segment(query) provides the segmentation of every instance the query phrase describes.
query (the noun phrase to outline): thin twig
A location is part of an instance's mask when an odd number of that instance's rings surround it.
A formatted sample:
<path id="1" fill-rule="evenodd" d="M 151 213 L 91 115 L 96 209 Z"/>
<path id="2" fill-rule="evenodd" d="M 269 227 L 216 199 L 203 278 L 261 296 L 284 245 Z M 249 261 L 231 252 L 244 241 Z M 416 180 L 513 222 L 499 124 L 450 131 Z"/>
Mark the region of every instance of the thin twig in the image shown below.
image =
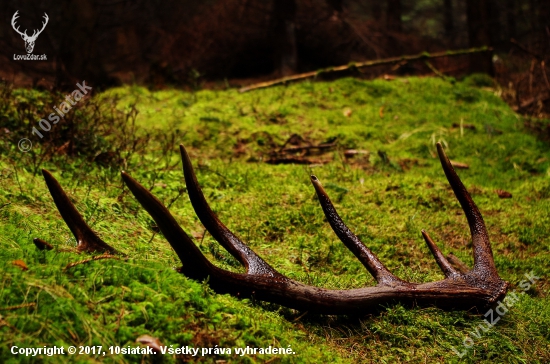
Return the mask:
<path id="1" fill-rule="evenodd" d="M 441 72 L 434 67 L 429 61 L 425 61 L 425 63 L 430 69 L 433 72 L 438 76 L 444 79 L 446 79 L 446 76 Z"/>
<path id="2" fill-rule="evenodd" d="M 550 84 L 545 68 L 545 62 L 543 59 L 540 64 L 541 68 L 544 78 L 546 85 L 549 91 L 550 91 Z"/>
<path id="3" fill-rule="evenodd" d="M 509 40 L 511 41 L 510 42 L 517 46 L 520 49 L 526 53 L 534 57 L 538 60 L 542 60 L 542 57 L 538 54 L 532 51 L 523 45 L 521 44 L 513 38 Z"/>
<path id="4" fill-rule="evenodd" d="M 21 308 L 34 307 L 36 306 L 36 303 L 32 302 L 33 303 L 28 303 L 14 306 L 4 307 L 0 308 L 0 310 L 10 310 L 8 311 L 19 309 Z"/>
<path id="5" fill-rule="evenodd" d="M 292 322 L 296 322 L 300 320 L 302 318 L 307 314 L 308 314 L 309 311 L 306 311 L 300 315 L 296 318 L 292 320 Z"/>
<path id="6" fill-rule="evenodd" d="M 432 53 L 425 52 L 415 55 L 410 55 L 395 57 L 379 60 L 374 60 L 362 62 L 353 62 L 347 65 L 336 66 L 300 74 L 298 74 L 270 81 L 259 83 L 244 87 L 238 91 L 242 93 L 256 89 L 264 88 L 293 81 L 315 77 L 322 74 L 339 72 L 355 68 L 369 67 L 397 63 L 407 61 L 423 59 L 429 59 L 469 54 L 492 51 L 492 48 L 488 47 L 482 47 L 478 48 L 474 48 L 451 51 L 448 51 Z"/>
<path id="7" fill-rule="evenodd" d="M 533 93 L 533 82 L 535 63 L 536 65 L 536 61 L 534 58 L 531 63 L 531 65 L 529 73 L 529 94 L 532 95 Z"/>
<path id="8" fill-rule="evenodd" d="M 113 259 L 120 260 L 119 256 L 104 254 L 106 255 L 101 255 L 95 256 L 91 258 L 79 261 L 73 263 L 69 263 L 63 270 L 67 270 L 81 264 L 84 264 L 93 261 L 105 259 Z"/>

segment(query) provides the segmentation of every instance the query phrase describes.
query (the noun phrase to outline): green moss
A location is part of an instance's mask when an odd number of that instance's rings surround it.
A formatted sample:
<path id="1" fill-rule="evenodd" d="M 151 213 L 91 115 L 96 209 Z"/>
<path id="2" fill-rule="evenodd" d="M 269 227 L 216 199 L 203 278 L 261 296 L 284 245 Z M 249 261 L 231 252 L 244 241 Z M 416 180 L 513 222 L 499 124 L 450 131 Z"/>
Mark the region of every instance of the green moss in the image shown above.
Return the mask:
<path id="1" fill-rule="evenodd" d="M 495 82 L 489 75 L 481 73 L 477 73 L 468 76 L 464 78 L 463 83 L 466 85 L 474 87 L 493 87 L 495 86 Z"/>
<path id="2" fill-rule="evenodd" d="M 184 92 L 177 90 L 152 91 L 136 86 L 117 88 L 96 96 L 96 102 L 110 103 L 116 95 L 119 111 L 139 110 L 135 120 L 138 133 L 180 131 L 175 142 L 187 145 L 206 197 L 222 221 L 280 272 L 308 284 L 342 289 L 375 284 L 364 268 L 336 238 L 315 199 L 308 175 L 314 172 L 326 187 L 343 219 L 395 274 L 404 279 L 422 283 L 443 278 L 420 235 L 420 229 L 427 229 L 446 254 L 452 252 L 471 265 L 472 261 L 468 225 L 436 159 L 435 142 L 442 141 L 451 159 L 470 166 L 458 172 L 486 219 L 500 276 L 517 288 L 524 274 L 533 270 L 541 279 L 491 330 L 474 339 L 475 345 L 460 359 L 451 349 L 463 350 L 462 342 L 481 322 L 482 316 L 466 312 L 449 312 L 392 305 L 361 317 L 327 317 L 297 312 L 274 305 L 214 294 L 207 286 L 177 274 L 178 260 L 148 215 L 122 186 L 115 167 L 102 167 L 81 156 L 44 160 L 41 167 L 50 169 L 73 198 L 84 217 L 105 240 L 128 255 L 128 260 L 98 260 L 63 270 L 67 264 L 89 257 L 61 251 L 39 252 L 32 243 L 32 237 L 41 237 L 60 249 L 74 246 L 73 238 L 57 212 L 40 175 L 34 175 L 33 155 L 20 153 L 15 145 L 5 144 L 0 161 L 0 246 L 2 285 L 0 289 L 0 309 L 28 304 L 33 306 L 1 311 L 1 361 L 14 360 L 8 349 L 12 345 L 35 347 L 48 344 L 120 346 L 133 345 L 142 333 L 160 338 L 161 343 L 199 347 L 291 346 L 297 354 L 280 358 L 282 362 L 432 361 L 451 362 L 545 362 L 550 360 L 548 295 L 550 211 L 550 147 L 524 129 L 522 119 L 491 91 L 469 87 L 469 82 L 452 84 L 440 79 L 401 78 L 392 81 L 343 79 L 332 82 L 305 82 L 240 94 L 236 90 Z M 160 138 L 132 154 L 120 165 L 170 207 L 172 214 L 210 260 L 227 270 L 243 270 L 203 229 L 186 196 L 177 148 L 167 148 Z M 298 165 L 271 165 L 262 162 L 273 148 L 280 147 L 294 133 L 317 143 L 337 137 L 338 149 L 325 155 L 326 164 L 309 167 Z M 272 356 L 209 356 L 203 361 L 260 362 Z M 141 362 L 141 356 L 108 355 L 96 360 L 111 362 Z M 45 358 L 45 362 L 74 361 L 91 362 L 93 355 Z M 352 148 L 368 152 L 352 158 L 345 158 L 343 151 Z M 500 199 L 495 190 L 510 191 L 512 199 Z M 24 271 L 11 263 L 22 259 L 30 270 Z M 17 91 L 29 99 L 35 91 Z M 48 101 L 36 96 L 49 111 Z"/>

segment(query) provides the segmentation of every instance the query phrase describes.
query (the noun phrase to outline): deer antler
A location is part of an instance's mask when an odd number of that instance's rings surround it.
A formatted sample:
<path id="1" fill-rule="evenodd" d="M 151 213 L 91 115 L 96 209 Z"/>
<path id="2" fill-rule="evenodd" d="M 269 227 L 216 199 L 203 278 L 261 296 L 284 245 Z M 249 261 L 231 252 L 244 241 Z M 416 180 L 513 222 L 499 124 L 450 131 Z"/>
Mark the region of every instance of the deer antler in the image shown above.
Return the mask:
<path id="1" fill-rule="evenodd" d="M 474 255 L 474 268 L 463 274 L 453 268 L 426 232 L 422 230 L 422 235 L 446 278 L 440 281 L 419 284 L 406 282 L 394 276 L 364 244 L 348 228 L 340 218 L 318 179 L 312 175 L 311 179 L 326 217 L 338 237 L 356 256 L 378 282 L 377 286 L 345 290 L 331 290 L 305 285 L 282 275 L 251 250 L 221 222 L 209 207 L 198 183 L 186 150 L 180 146 L 186 184 L 191 202 L 200 220 L 213 237 L 232 255 L 246 267 L 246 274 L 236 273 L 218 268 L 209 262 L 175 220 L 163 204 L 146 189 L 126 173 L 122 172 L 123 180 L 140 203 L 153 218 L 183 264 L 182 273 L 191 278 L 201 280 L 208 278 L 208 283 L 217 293 L 228 293 L 240 297 L 252 297 L 297 309 L 327 314 L 365 313 L 376 308 L 381 304 L 395 301 L 426 306 L 435 306 L 446 309 L 482 309 L 493 304 L 505 296 L 508 284 L 499 277 L 494 264 L 490 243 L 482 216 L 446 156 L 442 147 L 438 142 L 437 149 L 441 163 L 450 184 L 466 215 L 472 235 Z M 66 214 L 78 214 L 75 209 L 66 208 L 62 216 L 73 231 L 75 222 L 80 220 Z M 54 196 L 57 206 L 63 211 L 62 205 L 68 202 Z M 57 186 L 48 182 L 50 191 Z"/>
<path id="2" fill-rule="evenodd" d="M 75 237 L 77 244 L 77 250 L 81 251 L 94 252 L 98 251 L 101 252 L 118 253 L 117 250 L 106 243 L 93 232 L 93 230 L 87 225 L 57 181 L 48 170 L 42 170 L 43 175 L 51 195 L 62 217 Z"/>

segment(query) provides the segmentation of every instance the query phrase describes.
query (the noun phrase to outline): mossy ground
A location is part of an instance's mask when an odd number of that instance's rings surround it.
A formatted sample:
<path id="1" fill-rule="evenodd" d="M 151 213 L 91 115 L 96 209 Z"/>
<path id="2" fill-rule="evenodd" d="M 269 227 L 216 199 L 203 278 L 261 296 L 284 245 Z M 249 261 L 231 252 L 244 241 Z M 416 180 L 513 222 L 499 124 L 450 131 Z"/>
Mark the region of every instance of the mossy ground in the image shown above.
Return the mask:
<path id="1" fill-rule="evenodd" d="M 468 312 L 447 312 L 433 308 L 404 307 L 396 303 L 364 316 L 338 317 L 307 314 L 264 303 L 214 294 L 206 285 L 188 279 L 176 272 L 178 259 L 147 215 L 117 177 L 116 168 L 93 166 L 83 171 L 80 158 L 67 158 L 63 164 L 43 162 L 71 195 L 88 224 L 107 242 L 130 257 L 126 260 L 99 260 L 64 269 L 69 263 L 88 258 L 66 250 L 76 242 L 60 217 L 39 173 L 34 174 L 29 155 L 21 153 L 15 145 L 0 158 L 0 246 L 2 285 L 0 291 L 0 355 L 2 362 L 36 362 L 11 355 L 9 346 L 36 347 L 47 345 L 135 345 L 135 339 L 144 333 L 160 339 L 163 344 L 201 347 L 292 346 L 295 356 L 205 356 L 197 359 L 206 362 L 375 362 L 550 362 L 549 260 L 550 230 L 550 146 L 525 130 L 523 121 L 496 95 L 497 91 L 463 82 L 427 78 L 363 81 L 349 78 L 331 82 L 306 82 L 240 94 L 235 90 L 186 92 L 175 90 L 155 91 L 130 86 L 111 90 L 95 96 L 96 102 L 116 98 L 120 111 L 137 105 L 137 130 L 173 133 L 188 148 L 206 197 L 221 220 L 278 271 L 308 284 L 341 289 L 374 284 L 374 280 L 332 232 L 315 197 L 308 175 L 315 173 L 332 197 L 342 218 L 397 276 L 410 281 L 426 282 L 443 278 L 419 232 L 425 228 L 445 253 L 454 253 L 470 266 L 473 262 L 468 225 L 436 157 L 435 142 L 442 141 L 451 160 L 470 165 L 457 171 L 485 217 L 499 274 L 515 288 L 531 270 L 540 278 L 490 331 L 474 335 L 484 316 Z M 159 147 L 153 143 L 141 153 L 130 156 L 123 168 L 160 198 L 209 259 L 225 269 L 240 271 L 239 264 L 204 231 L 186 196 L 177 147 L 159 156 Z M 324 162 L 312 166 L 264 164 L 269 150 L 284 143 L 293 133 L 317 143 L 337 138 L 338 148 L 319 158 Z M 142 362 L 142 355 L 40 357 L 43 362 Z M 31 241 L 37 236 L 57 246 L 55 251 L 39 252 Z M 463 340 L 469 336 L 475 344 L 460 358 L 452 350 L 464 351 Z M 368 151 L 353 158 L 343 156 L 346 149 Z M 511 192 L 512 199 L 500 199 L 495 190 Z M 12 263 L 23 260 L 28 271 Z M 161 360 L 174 361 L 172 355 Z"/>

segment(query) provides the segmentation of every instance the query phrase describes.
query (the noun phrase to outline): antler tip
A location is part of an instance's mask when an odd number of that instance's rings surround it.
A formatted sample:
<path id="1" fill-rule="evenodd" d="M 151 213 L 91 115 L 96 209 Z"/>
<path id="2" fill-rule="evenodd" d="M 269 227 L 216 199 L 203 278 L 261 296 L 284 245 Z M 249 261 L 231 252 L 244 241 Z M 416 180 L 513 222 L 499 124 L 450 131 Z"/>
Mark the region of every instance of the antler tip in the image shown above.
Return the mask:
<path id="1" fill-rule="evenodd" d="M 129 174 L 126 171 L 122 170 L 121 172 L 121 176 L 124 181 L 126 182 L 131 178 Z"/>
<path id="2" fill-rule="evenodd" d="M 437 142 L 436 145 L 437 149 L 440 159 L 445 159 L 443 158 L 447 156 L 446 155 L 444 151 L 444 149 L 441 143 L 439 142 Z"/>
<path id="3" fill-rule="evenodd" d="M 311 181 L 314 187 L 318 194 L 326 195 L 325 194 L 325 192 L 320 181 L 315 175 L 311 175 L 310 178 Z"/>
<path id="4" fill-rule="evenodd" d="M 186 170 L 193 171 L 192 165 L 188 154 L 186 149 L 185 148 L 181 143 L 180 146 L 180 154 L 181 154 L 184 171 L 184 174 Z"/>
<path id="5" fill-rule="evenodd" d="M 138 182 L 132 178 L 129 174 L 124 171 L 121 171 L 121 176 L 125 184 L 133 191 L 138 187 L 135 186 L 140 186 Z"/>
<path id="6" fill-rule="evenodd" d="M 50 173 L 47 169 L 42 169 L 41 171 L 43 176 L 47 182 L 49 180 L 55 179 L 51 173 L 51 171 Z"/>

